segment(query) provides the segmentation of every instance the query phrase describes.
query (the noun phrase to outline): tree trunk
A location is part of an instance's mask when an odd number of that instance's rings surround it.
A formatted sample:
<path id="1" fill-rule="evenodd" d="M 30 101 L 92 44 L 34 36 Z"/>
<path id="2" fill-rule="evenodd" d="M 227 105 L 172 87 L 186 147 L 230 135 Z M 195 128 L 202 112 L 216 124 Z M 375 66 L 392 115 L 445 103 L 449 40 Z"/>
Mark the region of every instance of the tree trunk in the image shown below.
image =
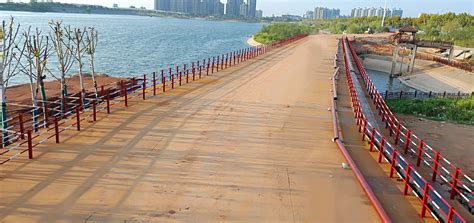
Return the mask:
<path id="1" fill-rule="evenodd" d="M 66 103 L 65 99 L 67 96 L 67 87 L 64 75 L 64 73 L 61 78 L 61 112 L 63 117 L 67 112 L 67 101 Z"/>
<path id="2" fill-rule="evenodd" d="M 2 146 L 4 147 L 8 145 L 8 134 L 7 130 L 8 126 L 7 119 L 6 106 L 6 94 L 5 96 L 6 90 L 4 78 L 4 58 L 0 56 L 0 101 L 0 113 L 1 111 L 0 117 L 1 126 L 2 134 Z M 0 40 L 0 49 L 3 55 L 3 40 Z"/>
<path id="3" fill-rule="evenodd" d="M 83 75 L 83 65 L 81 53 L 80 41 L 80 37 L 78 33 L 76 33 L 76 37 L 77 45 L 76 49 L 78 65 L 79 65 L 79 74 L 81 89 L 82 101 L 82 105 L 86 105 L 85 104 L 85 87 Z M 86 106 L 82 106 L 84 107 Z"/>
<path id="4" fill-rule="evenodd" d="M 93 83 L 95 98 L 97 99 L 99 98 L 98 94 L 97 83 L 95 77 L 94 59 L 94 55 L 92 54 L 90 54 L 90 65 L 91 75 Z"/>
<path id="5" fill-rule="evenodd" d="M 6 94 L 6 88 L 4 87 L 3 78 L 2 79 L 0 85 L 0 100 L 1 100 L 0 104 L 1 118 L 0 116 L 2 135 L 3 138 L 2 143 L 3 147 L 8 146 L 9 136 L 8 132 L 7 131 L 8 127 L 7 118 L 7 106 L 5 92 Z"/>
<path id="6" fill-rule="evenodd" d="M 32 75 L 29 75 L 31 91 L 32 103 L 33 111 L 32 109 L 32 114 L 33 128 L 35 132 L 38 131 L 38 127 L 37 118 L 38 114 L 37 97 L 36 98 L 37 93 L 37 89 L 35 86 L 34 81 L 32 77 Z"/>
<path id="7" fill-rule="evenodd" d="M 42 105 L 44 122 L 44 126 L 46 129 L 47 125 L 47 115 L 48 117 L 46 106 L 47 106 L 46 101 L 46 97 L 44 89 L 43 78 L 42 72 L 41 71 L 41 67 L 40 58 L 38 57 L 35 58 L 36 62 L 36 71 L 37 87 L 38 90 L 38 87 L 41 91 L 42 99 Z M 37 95 L 36 93 L 35 97 L 35 101 L 36 99 Z"/>

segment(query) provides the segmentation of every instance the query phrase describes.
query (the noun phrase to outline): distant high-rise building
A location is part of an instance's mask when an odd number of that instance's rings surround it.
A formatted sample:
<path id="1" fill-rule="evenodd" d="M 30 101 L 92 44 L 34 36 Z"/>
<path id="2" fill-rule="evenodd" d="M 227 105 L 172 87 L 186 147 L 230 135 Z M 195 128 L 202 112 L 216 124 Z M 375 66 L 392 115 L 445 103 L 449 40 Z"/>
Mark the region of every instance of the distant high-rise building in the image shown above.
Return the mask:
<path id="1" fill-rule="evenodd" d="M 200 14 L 200 10 L 201 0 L 187 0 L 189 1 L 188 6 L 188 12 L 192 14 Z"/>
<path id="2" fill-rule="evenodd" d="M 369 10 L 371 9 L 367 8 L 364 8 L 363 10 L 362 17 L 368 17 L 369 15 Z"/>
<path id="3" fill-rule="evenodd" d="M 170 11 L 170 2 L 171 4 L 170 0 L 156 0 L 154 1 L 155 5 L 155 7 L 154 5 L 155 10 L 168 11 Z"/>
<path id="4" fill-rule="evenodd" d="M 375 8 L 370 8 L 369 11 L 368 16 L 371 17 L 375 17 L 377 13 L 377 9 Z"/>
<path id="5" fill-rule="evenodd" d="M 340 17 L 340 9 L 332 9 L 320 7 L 316 7 L 314 13 L 314 19 L 329 19 L 336 18 Z"/>
<path id="6" fill-rule="evenodd" d="M 226 15 L 229 16 L 239 16 L 240 14 L 240 10 L 242 3 L 243 5 L 243 0 L 227 0 L 226 9 Z"/>
<path id="7" fill-rule="evenodd" d="M 256 0 L 247 0 L 247 5 L 248 9 L 247 16 L 252 17 L 256 17 Z"/>
<path id="8" fill-rule="evenodd" d="M 240 16 L 245 17 L 247 17 L 248 16 L 248 12 L 249 8 L 247 4 L 244 3 L 240 5 Z"/>
<path id="9" fill-rule="evenodd" d="M 261 10 L 257 10 L 256 13 L 256 18 L 262 18 L 263 16 L 263 11 Z"/>
<path id="10" fill-rule="evenodd" d="M 382 17 L 385 12 L 387 17 L 398 16 L 402 17 L 403 15 L 403 10 L 399 8 L 400 9 L 395 9 L 395 8 L 391 10 L 390 9 L 386 9 L 386 13 L 384 8 L 353 8 L 351 11 L 351 17 L 373 17 L 375 16 Z"/>
<path id="11" fill-rule="evenodd" d="M 227 0 L 226 9 L 226 15 L 232 17 L 240 16 L 247 17 L 256 17 L 256 0 L 247 0 L 245 3 L 244 0 Z"/>
<path id="12" fill-rule="evenodd" d="M 314 11 L 308 11 L 306 12 L 304 17 L 307 19 L 314 19 Z"/>
<path id="13" fill-rule="evenodd" d="M 357 9 L 355 8 L 354 7 L 351 11 L 351 17 L 356 17 L 356 13 Z"/>
<path id="14" fill-rule="evenodd" d="M 155 6 L 155 10 L 175 12 L 186 13 L 198 15 L 224 15 L 224 4 L 221 3 L 220 0 L 155 0 L 154 2 Z"/>
<path id="15" fill-rule="evenodd" d="M 363 17 L 363 8 L 357 8 L 356 13 L 356 17 Z"/>
<path id="16" fill-rule="evenodd" d="M 381 8 L 381 7 L 377 9 L 376 16 L 378 17 L 382 17 L 384 13 L 384 8 Z"/>
<path id="17" fill-rule="evenodd" d="M 394 8 L 392 11 L 392 16 L 397 16 L 402 17 L 403 15 L 403 10 L 401 8 L 397 9 Z"/>

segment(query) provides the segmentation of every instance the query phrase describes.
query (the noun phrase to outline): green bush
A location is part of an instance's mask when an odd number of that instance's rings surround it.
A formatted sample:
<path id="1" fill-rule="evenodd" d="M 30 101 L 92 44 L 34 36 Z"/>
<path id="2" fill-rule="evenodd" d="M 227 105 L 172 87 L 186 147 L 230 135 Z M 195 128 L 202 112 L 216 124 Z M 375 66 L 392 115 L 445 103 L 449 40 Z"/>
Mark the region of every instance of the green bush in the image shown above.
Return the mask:
<path id="1" fill-rule="evenodd" d="M 312 28 L 306 25 L 301 24 L 297 23 L 276 23 L 274 24 L 264 26 L 258 33 L 257 32 L 254 36 L 255 41 L 265 44 L 275 41 L 286 39 L 297 35 L 304 34 L 310 34 L 312 29 Z"/>
<path id="2" fill-rule="evenodd" d="M 392 99 L 387 101 L 387 103 L 394 112 L 399 113 L 424 117 L 436 120 L 449 121 L 459 123 L 474 125 L 474 97 L 461 99 L 449 98 L 418 99 Z"/>

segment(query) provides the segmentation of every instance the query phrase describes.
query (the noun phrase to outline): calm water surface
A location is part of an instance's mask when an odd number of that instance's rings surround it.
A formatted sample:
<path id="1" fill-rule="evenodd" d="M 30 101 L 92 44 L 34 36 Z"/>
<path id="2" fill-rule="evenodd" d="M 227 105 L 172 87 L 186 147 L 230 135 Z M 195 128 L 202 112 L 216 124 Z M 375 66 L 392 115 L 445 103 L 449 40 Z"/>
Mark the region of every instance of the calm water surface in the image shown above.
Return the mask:
<path id="1" fill-rule="evenodd" d="M 367 69 L 367 72 L 369 76 L 377 88 L 380 93 L 384 93 L 388 90 L 390 92 L 397 92 L 401 91 L 401 90 L 405 92 L 414 91 L 414 89 L 402 83 L 399 79 L 395 78 L 390 78 L 390 74 L 388 73 L 372 70 Z"/>
<path id="2" fill-rule="evenodd" d="M 261 28 L 261 24 L 219 21 L 209 21 L 203 20 L 149 17 L 121 15 L 97 15 L 75 14 L 41 13 L 13 12 L 0 11 L 0 18 L 4 20 L 13 15 L 20 24 L 25 27 L 30 26 L 39 28 L 45 32 L 49 32 L 48 22 L 52 19 L 59 20 L 74 27 L 95 27 L 99 32 L 99 44 L 96 56 L 96 71 L 114 76 L 127 76 L 148 73 L 179 64 L 187 63 L 212 56 L 247 47 L 246 39 Z M 15 84 L 27 82 L 26 76 L 20 75 L 11 82 Z M 50 66 L 51 70 L 56 67 L 53 60 Z M 70 73 L 74 73 L 78 69 L 74 68 Z"/>

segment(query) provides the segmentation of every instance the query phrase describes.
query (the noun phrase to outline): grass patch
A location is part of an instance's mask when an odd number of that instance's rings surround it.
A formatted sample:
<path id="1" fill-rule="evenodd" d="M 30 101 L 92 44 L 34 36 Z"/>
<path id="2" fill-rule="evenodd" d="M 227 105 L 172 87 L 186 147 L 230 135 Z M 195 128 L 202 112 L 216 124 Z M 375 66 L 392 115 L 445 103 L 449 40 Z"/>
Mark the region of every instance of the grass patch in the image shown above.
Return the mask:
<path id="1" fill-rule="evenodd" d="M 403 114 L 419 116 L 434 120 L 443 121 L 448 121 L 456 123 L 474 125 L 474 98 L 470 97 L 470 98 L 457 99 L 453 98 L 444 98 L 422 99 L 393 99 L 387 100 L 387 104 L 394 112 Z"/>
<path id="2" fill-rule="evenodd" d="M 259 43 L 266 44 L 276 41 L 283 40 L 295 36 L 302 34 L 310 34 L 312 30 L 309 26 L 304 25 L 297 23 L 276 23 L 264 26 L 259 32 L 254 35 L 254 40 Z"/>

